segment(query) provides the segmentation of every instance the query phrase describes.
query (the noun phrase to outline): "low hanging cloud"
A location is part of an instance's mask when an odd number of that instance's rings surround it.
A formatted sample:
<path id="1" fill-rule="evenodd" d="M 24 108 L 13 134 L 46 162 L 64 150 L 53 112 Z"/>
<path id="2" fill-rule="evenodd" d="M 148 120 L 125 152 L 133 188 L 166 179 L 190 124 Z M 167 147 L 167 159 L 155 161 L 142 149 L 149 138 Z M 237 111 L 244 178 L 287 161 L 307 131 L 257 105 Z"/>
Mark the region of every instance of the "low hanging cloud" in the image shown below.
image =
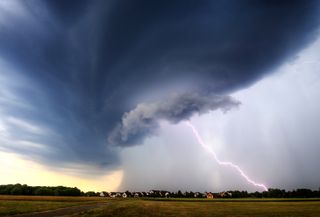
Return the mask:
<path id="1" fill-rule="evenodd" d="M 159 121 L 164 120 L 174 124 L 181 122 L 179 121 L 187 120 L 191 117 L 196 114 L 200 115 L 214 110 L 221 109 L 224 113 L 234 107 L 236 107 L 241 103 L 231 97 L 211 94 L 207 95 L 200 95 L 197 93 L 185 93 L 183 94 L 175 95 L 166 100 L 153 103 L 144 103 L 138 104 L 136 108 L 124 114 L 121 123 L 114 130 L 109 137 L 109 142 L 114 145 L 127 146 L 139 144 L 145 137 L 153 134 L 159 127 Z"/>

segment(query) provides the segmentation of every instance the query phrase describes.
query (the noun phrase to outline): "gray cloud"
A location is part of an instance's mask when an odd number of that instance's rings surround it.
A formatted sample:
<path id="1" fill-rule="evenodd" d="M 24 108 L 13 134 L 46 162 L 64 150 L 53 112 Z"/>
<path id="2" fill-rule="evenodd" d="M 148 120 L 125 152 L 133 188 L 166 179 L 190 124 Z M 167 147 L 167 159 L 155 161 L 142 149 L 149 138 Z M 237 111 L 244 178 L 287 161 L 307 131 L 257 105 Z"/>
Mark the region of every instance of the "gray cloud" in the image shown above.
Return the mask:
<path id="1" fill-rule="evenodd" d="M 225 112 L 234 107 L 238 106 L 241 103 L 228 96 L 224 96 L 211 94 L 207 95 L 200 95 L 197 93 L 186 93 L 182 94 L 177 94 L 165 100 L 152 103 L 144 103 L 138 104 L 136 108 L 124 114 L 121 122 L 113 131 L 109 137 L 109 143 L 123 146 L 127 146 L 142 143 L 142 141 L 145 137 L 153 134 L 155 130 L 157 130 L 159 126 L 159 121 L 164 120 L 174 124 L 178 123 L 183 120 L 186 120 L 196 114 L 200 115 L 215 110 L 220 109 Z"/>

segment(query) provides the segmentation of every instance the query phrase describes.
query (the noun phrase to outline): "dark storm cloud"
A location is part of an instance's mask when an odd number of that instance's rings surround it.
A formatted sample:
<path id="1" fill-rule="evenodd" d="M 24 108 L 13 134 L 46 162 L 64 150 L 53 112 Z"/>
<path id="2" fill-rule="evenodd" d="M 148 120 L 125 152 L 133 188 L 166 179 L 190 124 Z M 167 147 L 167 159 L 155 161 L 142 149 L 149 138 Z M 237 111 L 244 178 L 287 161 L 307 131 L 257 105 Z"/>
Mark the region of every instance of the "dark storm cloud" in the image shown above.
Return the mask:
<path id="1" fill-rule="evenodd" d="M 162 105 L 171 101 L 166 96 L 173 91 L 184 97 L 186 93 L 193 93 L 200 98 L 196 103 L 186 104 L 184 109 L 189 112 L 176 118 L 176 122 L 200 110 L 219 109 L 213 104 L 217 98 L 208 96 L 224 95 L 251 84 L 291 57 L 300 49 L 306 46 L 315 36 L 319 21 L 318 17 L 319 5 L 317 1 L 149 1 L 54 1 L 36 1 L 12 1 L 18 8 L 3 9 L 0 18 L 0 54 L 3 61 L 12 67 L 16 74 L 1 69 L 0 75 L 11 81 L 0 90 L 9 92 L 15 96 L 15 104 L 10 97 L 0 101 L 1 117 L 12 117 L 48 130 L 46 133 L 35 134 L 22 127 L 3 118 L 4 123 L 10 131 L 6 143 L 2 143 L 4 148 L 40 158 L 48 162 L 85 162 L 103 166 L 117 163 L 116 146 L 112 146 L 108 140 L 118 128 L 123 128 L 123 121 L 146 101 L 150 101 L 154 105 L 159 105 L 152 119 L 156 126 L 158 118 L 173 121 L 163 114 Z M 12 144 L 12 138 L 44 144 L 51 152 L 40 152 Z M 137 139 L 149 133 L 150 129 L 143 127 L 133 138 Z M 127 137 L 125 141 L 117 139 L 119 146 L 135 143 Z M 178 103 L 164 112 L 174 112 Z"/>
<path id="2" fill-rule="evenodd" d="M 112 144 L 129 146 L 127 145 L 141 144 L 144 137 L 150 135 L 159 128 L 159 120 L 165 120 L 175 124 L 180 122 L 180 121 L 189 119 L 193 114 L 203 114 L 218 109 L 222 109 L 223 111 L 227 111 L 233 107 L 238 106 L 240 103 L 227 96 L 223 96 L 211 95 L 201 96 L 197 94 L 184 93 L 184 94 L 172 96 L 167 100 L 156 103 L 146 103 L 138 104 L 136 108 L 127 113 L 124 114 L 122 118 L 121 124 L 116 127 L 114 131 L 110 134 L 109 141 Z"/>

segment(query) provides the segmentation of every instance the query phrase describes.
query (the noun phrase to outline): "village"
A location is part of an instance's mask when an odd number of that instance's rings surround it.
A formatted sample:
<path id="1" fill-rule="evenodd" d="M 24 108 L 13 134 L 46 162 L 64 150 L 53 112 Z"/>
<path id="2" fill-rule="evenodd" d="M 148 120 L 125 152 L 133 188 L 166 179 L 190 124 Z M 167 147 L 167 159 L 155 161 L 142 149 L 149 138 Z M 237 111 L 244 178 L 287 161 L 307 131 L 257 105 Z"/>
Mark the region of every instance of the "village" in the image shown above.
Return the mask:
<path id="1" fill-rule="evenodd" d="M 231 198 L 233 193 L 229 192 L 222 192 L 218 193 L 206 192 L 203 193 L 199 192 L 183 192 L 179 191 L 175 193 L 176 192 L 172 192 L 160 190 L 151 190 L 147 192 L 132 192 L 128 191 L 122 192 L 104 192 L 106 191 L 96 193 L 92 192 L 91 193 L 87 192 L 87 196 L 96 196 L 114 198 L 138 198 L 142 197 L 161 198 L 206 198 L 210 199 L 219 198 Z"/>

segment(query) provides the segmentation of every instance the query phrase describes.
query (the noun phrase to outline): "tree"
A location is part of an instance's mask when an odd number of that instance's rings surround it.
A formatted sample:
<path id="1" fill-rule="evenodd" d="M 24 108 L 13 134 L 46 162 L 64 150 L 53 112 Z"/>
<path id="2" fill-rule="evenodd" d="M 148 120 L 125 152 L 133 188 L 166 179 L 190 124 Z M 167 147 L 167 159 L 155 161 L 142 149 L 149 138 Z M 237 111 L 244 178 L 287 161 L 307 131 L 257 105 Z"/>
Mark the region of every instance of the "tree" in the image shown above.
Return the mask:
<path id="1" fill-rule="evenodd" d="M 11 190 L 10 193 L 12 195 L 23 195 L 23 189 L 21 184 L 15 184 Z"/>
<path id="2" fill-rule="evenodd" d="M 182 192 L 179 190 L 177 193 L 177 197 L 180 198 L 184 197 L 183 196 Z"/>

